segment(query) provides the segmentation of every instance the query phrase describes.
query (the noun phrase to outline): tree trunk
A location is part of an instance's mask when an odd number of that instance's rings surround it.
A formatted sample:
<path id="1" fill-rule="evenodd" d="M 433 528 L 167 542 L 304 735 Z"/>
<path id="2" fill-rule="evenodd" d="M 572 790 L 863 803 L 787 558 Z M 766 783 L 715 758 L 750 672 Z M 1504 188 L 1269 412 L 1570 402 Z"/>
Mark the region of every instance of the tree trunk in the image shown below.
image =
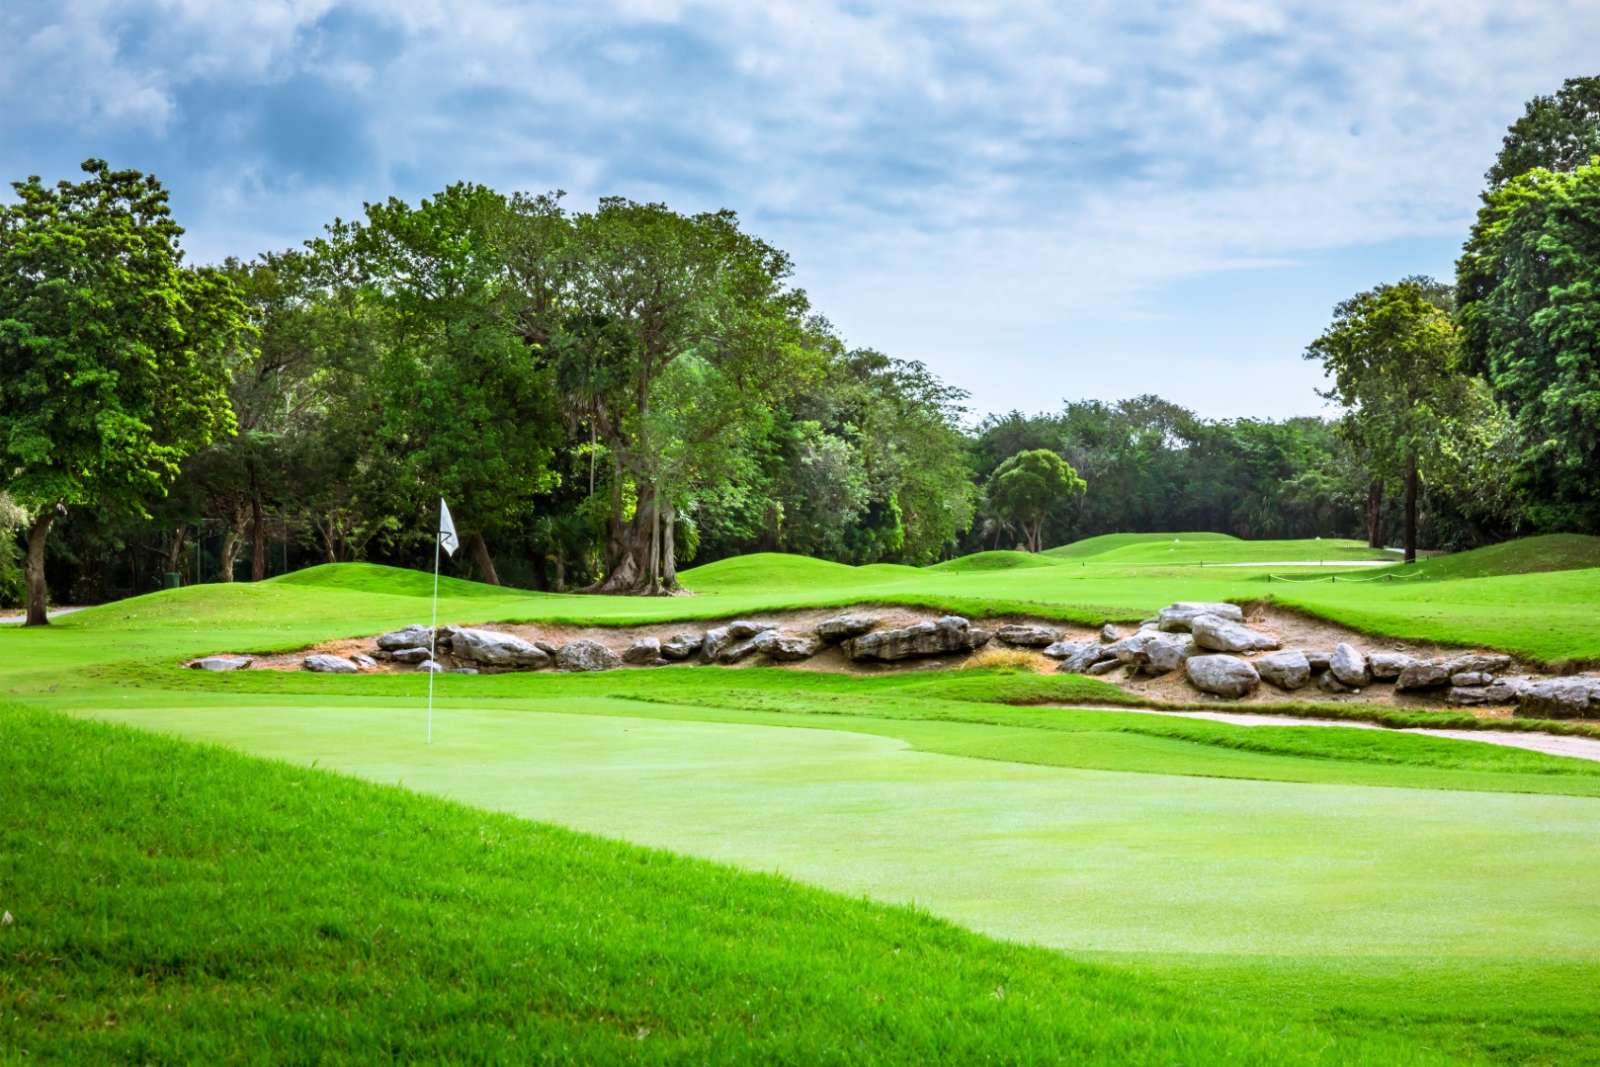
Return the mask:
<path id="1" fill-rule="evenodd" d="M 1375 549 L 1383 549 L 1382 516 L 1384 489 L 1382 480 L 1375 478 L 1370 480 L 1366 508 L 1366 518 L 1368 546 Z"/>
<path id="2" fill-rule="evenodd" d="M 555 578 L 555 592 L 566 592 L 566 563 L 564 550 L 558 548 L 554 556 Z"/>
<path id="3" fill-rule="evenodd" d="M 481 532 L 473 532 L 468 539 L 474 562 L 479 574 L 480 580 L 488 584 L 499 586 L 501 583 L 494 565 L 489 549 Z"/>
<path id="4" fill-rule="evenodd" d="M 650 519 L 650 539 L 648 577 L 648 590 L 653 594 L 661 592 L 661 550 L 662 546 L 661 529 L 661 519 L 659 503 L 659 489 L 652 491 L 652 505 Z"/>
<path id="5" fill-rule="evenodd" d="M 179 526 L 172 531 L 164 561 L 166 573 L 181 573 L 183 549 L 186 543 L 187 527 Z"/>
<path id="6" fill-rule="evenodd" d="M 664 507 L 661 514 L 662 534 L 661 563 L 661 584 L 665 590 L 677 590 L 675 551 L 675 525 L 676 515 L 674 505 L 669 501 Z"/>
<path id="7" fill-rule="evenodd" d="M 1419 477 L 1417 454 L 1413 453 L 1408 457 L 1405 490 L 1405 502 L 1404 559 L 1406 563 L 1415 563 L 1417 553 L 1417 529 Z"/>
<path id="8" fill-rule="evenodd" d="M 45 506 L 29 528 L 26 561 L 26 626 L 42 626 L 48 624 L 47 605 L 47 589 L 45 577 L 44 552 L 47 536 L 55 517 L 54 506 Z"/>
<path id="9" fill-rule="evenodd" d="M 251 581 L 256 582 L 263 581 L 267 576 L 268 556 L 263 504 L 255 464 L 252 460 L 248 465 L 251 497 L 251 525 L 252 542 Z M 231 573 L 227 580 L 231 580 Z"/>
<path id="10" fill-rule="evenodd" d="M 234 580 L 234 569 L 236 558 L 242 539 L 238 530 L 230 526 L 224 534 L 219 556 L 219 564 L 220 568 L 219 581 L 231 584 Z"/>

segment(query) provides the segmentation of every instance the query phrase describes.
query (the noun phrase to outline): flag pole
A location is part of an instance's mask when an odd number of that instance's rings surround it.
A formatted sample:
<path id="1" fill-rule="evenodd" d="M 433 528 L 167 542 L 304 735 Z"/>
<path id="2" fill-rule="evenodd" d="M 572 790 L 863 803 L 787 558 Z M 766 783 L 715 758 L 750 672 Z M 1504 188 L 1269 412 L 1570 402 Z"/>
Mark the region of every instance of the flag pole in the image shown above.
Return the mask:
<path id="1" fill-rule="evenodd" d="M 435 544 L 435 557 L 429 654 L 427 724 L 427 743 L 431 744 L 434 678 L 438 666 L 436 659 L 437 615 L 437 595 L 442 537 L 436 533 Z"/>

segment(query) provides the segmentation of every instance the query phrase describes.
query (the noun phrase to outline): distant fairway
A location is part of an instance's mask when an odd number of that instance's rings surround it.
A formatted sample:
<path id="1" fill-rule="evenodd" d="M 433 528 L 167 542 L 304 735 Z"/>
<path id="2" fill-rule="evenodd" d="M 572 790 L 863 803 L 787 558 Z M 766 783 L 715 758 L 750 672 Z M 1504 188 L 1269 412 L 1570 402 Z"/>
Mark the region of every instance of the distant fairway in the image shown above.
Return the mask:
<path id="1" fill-rule="evenodd" d="M 46 630 L 0 629 L 0 687 L 29 706 L 169 733 L 617 839 L 792 877 L 829 891 L 918 907 L 988 935 L 1043 945 L 1107 964 L 1144 994 L 1163 990 L 1224 1011 L 1227 1022 L 1184 1020 L 1184 1041 L 1254 1041 L 1255 1026 L 1310 1028 L 1297 1049 L 1336 1062 L 1474 1057 L 1531 1063 L 1600 1060 L 1591 1002 L 1600 977 L 1600 764 L 1396 732 L 1236 726 L 1110 711 L 1015 705 L 1046 701 L 1113 704 L 1129 697 L 1094 678 L 978 670 L 929 670 L 865 677 L 760 668 L 439 677 L 435 745 L 421 743 L 421 675 L 333 677 L 296 672 L 205 675 L 177 665 L 198 652 L 280 650 L 425 620 L 429 576 L 346 564 L 256 585 L 192 587 L 85 610 Z M 1513 573 L 1539 545 L 1475 557 L 1466 576 L 1393 581 L 1284 584 L 1257 570 L 1200 563 L 1371 556 L 1360 544 L 1169 538 L 1110 540 L 1077 557 L 991 552 L 931 568 L 849 566 L 769 553 L 686 570 L 691 597 L 609 598 L 531 593 L 445 581 L 441 620 L 606 622 L 717 619 L 787 608 L 884 603 L 983 616 L 1018 613 L 1088 622 L 1137 619 L 1173 599 L 1273 600 L 1382 633 L 1478 643 L 1550 658 L 1600 658 L 1600 568 Z M 616 905 L 682 910 L 656 886 L 617 890 Z M 182 921 L 146 918 L 149 953 L 171 952 Z M 368 872 L 385 894 L 404 894 L 414 874 Z M 960 1014 L 952 987 L 938 987 L 928 1019 Z M 555 961 L 552 983 L 582 982 L 582 962 Z M 1379 1036 L 1385 1052 L 1347 1055 L 1344 1043 Z M 794 1020 L 784 1032 L 805 1043 L 832 1039 Z M 121 918 L 108 896 L 106 934 L 117 938 Z M 974 967 L 1000 947 L 959 949 Z M 149 872 L 135 864 L 119 884 L 136 886 Z M 378 995 L 363 977 L 350 996 Z M 66 799 L 59 817 L 90 810 Z"/>

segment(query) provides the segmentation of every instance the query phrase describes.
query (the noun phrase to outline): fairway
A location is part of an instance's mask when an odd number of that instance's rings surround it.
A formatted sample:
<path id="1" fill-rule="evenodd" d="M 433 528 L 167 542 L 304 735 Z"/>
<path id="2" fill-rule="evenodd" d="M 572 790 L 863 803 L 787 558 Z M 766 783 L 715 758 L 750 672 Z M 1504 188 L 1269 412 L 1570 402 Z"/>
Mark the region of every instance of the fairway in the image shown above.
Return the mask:
<path id="1" fill-rule="evenodd" d="M 436 719 L 434 744 L 423 746 L 415 704 L 384 707 L 204 707 L 93 714 L 450 797 L 470 804 L 793 877 L 827 888 L 921 907 L 989 934 L 1066 949 L 1186 954 L 1528 957 L 1590 961 L 1600 956 L 1600 914 L 1591 905 L 1600 884 L 1600 800 L 1108 773 L 968 759 L 912 751 L 902 742 L 858 733 L 628 717 L 452 707 Z"/>

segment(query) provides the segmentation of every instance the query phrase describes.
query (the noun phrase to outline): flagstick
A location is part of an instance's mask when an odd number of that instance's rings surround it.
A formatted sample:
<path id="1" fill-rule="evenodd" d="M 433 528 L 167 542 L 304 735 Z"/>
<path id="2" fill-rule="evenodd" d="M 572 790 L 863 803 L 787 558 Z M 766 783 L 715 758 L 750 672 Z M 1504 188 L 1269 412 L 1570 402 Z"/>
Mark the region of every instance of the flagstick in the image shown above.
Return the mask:
<path id="1" fill-rule="evenodd" d="M 437 595 L 440 560 L 441 537 L 436 536 L 434 577 L 432 607 L 432 622 L 430 630 L 430 647 L 429 651 L 430 667 L 428 674 L 427 742 L 431 745 L 434 677 L 438 666 L 435 657 L 437 629 Z"/>

